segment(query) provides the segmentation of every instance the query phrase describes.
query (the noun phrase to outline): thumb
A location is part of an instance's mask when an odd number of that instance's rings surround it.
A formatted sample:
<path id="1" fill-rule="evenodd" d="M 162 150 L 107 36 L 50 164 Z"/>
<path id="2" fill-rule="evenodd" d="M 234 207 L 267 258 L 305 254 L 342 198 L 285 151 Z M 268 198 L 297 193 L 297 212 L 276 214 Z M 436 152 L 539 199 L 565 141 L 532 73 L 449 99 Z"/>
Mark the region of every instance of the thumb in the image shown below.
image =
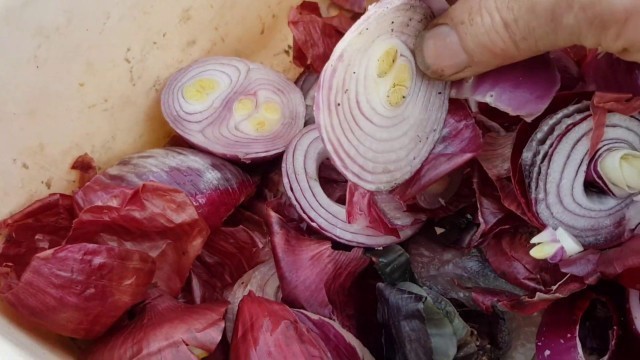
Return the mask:
<path id="1" fill-rule="evenodd" d="M 627 60 L 640 61 L 640 42 L 634 41 L 640 22 L 640 0 L 460 0 L 445 13 L 433 21 L 425 31 L 418 36 L 415 49 L 418 66 L 429 76 L 440 79 L 455 80 L 467 77 L 553 50 L 577 44 L 592 48 L 598 48 L 615 54 Z"/>

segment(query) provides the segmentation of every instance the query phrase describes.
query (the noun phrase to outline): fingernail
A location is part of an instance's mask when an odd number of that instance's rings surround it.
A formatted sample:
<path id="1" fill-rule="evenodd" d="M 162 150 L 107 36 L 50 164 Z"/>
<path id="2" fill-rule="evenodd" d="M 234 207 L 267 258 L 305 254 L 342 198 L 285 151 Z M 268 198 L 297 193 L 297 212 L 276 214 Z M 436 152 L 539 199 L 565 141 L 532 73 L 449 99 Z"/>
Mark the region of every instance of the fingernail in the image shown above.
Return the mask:
<path id="1" fill-rule="evenodd" d="M 448 25 L 439 25 L 429 30 L 423 31 L 417 38 L 415 51 L 417 64 L 427 75 L 436 78 L 446 78 L 459 72 L 469 67 L 470 59 L 462 47 L 458 36 L 454 29 Z"/>

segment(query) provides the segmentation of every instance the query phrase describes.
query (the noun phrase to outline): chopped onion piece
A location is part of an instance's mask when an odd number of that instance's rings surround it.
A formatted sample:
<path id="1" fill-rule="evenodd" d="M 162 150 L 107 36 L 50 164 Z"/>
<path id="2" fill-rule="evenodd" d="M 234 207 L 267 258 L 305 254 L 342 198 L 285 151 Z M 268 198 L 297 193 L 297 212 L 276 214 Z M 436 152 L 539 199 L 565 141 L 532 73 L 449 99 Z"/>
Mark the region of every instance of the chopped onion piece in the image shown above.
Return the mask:
<path id="1" fill-rule="evenodd" d="M 534 248 L 530 250 L 530 255 L 538 260 L 546 259 L 554 263 L 582 252 L 584 249 L 581 244 L 577 241 L 575 237 L 562 228 L 560 226 L 556 231 L 549 227 L 529 241 L 533 244 L 537 244 Z"/>
<path id="2" fill-rule="evenodd" d="M 368 190 L 375 191 L 391 189 L 408 179 L 420 166 L 430 153 L 439 137 L 448 107 L 448 84 L 428 79 L 416 66 L 413 51 L 416 36 L 435 15 L 425 2 L 417 0 L 382 0 L 372 6 L 349 30 L 338 44 L 320 76 L 314 109 L 316 121 L 320 126 L 321 135 L 334 165 L 347 179 Z"/>
<path id="3" fill-rule="evenodd" d="M 212 57 L 199 60 L 180 70 L 170 77 L 161 97 L 162 111 L 170 126 L 190 143 L 201 149 L 226 158 L 248 162 L 256 160 L 271 158 L 281 153 L 293 137 L 303 126 L 305 115 L 305 104 L 301 91 L 283 75 L 261 65 L 243 59 L 230 57 Z"/>
<path id="4" fill-rule="evenodd" d="M 384 246 L 402 241 L 417 231 L 421 224 L 409 226 L 399 231 L 400 237 L 386 235 L 362 225 L 348 223 L 345 207 L 331 200 L 325 193 L 320 185 L 318 170 L 321 163 L 330 156 L 323 144 L 317 126 L 313 125 L 307 127 L 294 139 L 285 153 L 282 165 L 284 186 L 289 197 L 302 217 L 312 226 L 322 233 L 331 238 L 346 244 L 355 246 L 374 247 Z"/>

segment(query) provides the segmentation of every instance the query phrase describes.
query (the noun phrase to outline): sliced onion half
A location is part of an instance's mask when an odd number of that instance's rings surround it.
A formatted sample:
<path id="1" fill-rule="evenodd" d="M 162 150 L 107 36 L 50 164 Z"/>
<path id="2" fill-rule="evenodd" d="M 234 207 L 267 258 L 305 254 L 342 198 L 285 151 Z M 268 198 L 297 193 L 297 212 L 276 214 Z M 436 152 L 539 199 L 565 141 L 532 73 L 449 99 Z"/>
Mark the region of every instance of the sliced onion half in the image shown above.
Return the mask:
<path id="1" fill-rule="evenodd" d="M 374 5 L 355 23 L 338 44 L 320 76 L 314 107 L 315 117 L 333 163 L 347 179 L 370 191 L 389 190 L 406 180 L 417 170 L 427 157 L 438 139 L 448 108 L 448 83 L 430 80 L 417 68 L 413 53 L 416 35 L 435 17 L 426 2 L 417 0 L 382 0 Z"/>
<path id="2" fill-rule="evenodd" d="M 283 151 L 288 143 L 303 126 L 305 115 L 305 103 L 301 91 L 283 75 L 264 66 L 242 59 L 230 57 L 212 57 L 197 61 L 173 74 L 163 91 L 161 101 L 163 114 L 172 128 L 193 145 L 201 149 L 229 159 L 238 160 L 247 162 L 274 157 Z"/>
<path id="3" fill-rule="evenodd" d="M 593 127 L 593 122 L 588 102 L 568 107 L 545 119 L 530 139 L 523 152 L 521 160 L 524 176 L 532 206 L 541 221 L 548 226 L 555 229 L 561 227 L 576 238 L 586 248 L 603 248 L 610 247 L 624 240 L 640 222 L 640 211 L 631 194 L 625 197 L 619 197 L 589 189 L 585 184 L 590 160 L 588 155 Z M 637 151 L 640 147 L 640 121 L 636 118 L 614 113 L 608 114 L 603 138 L 599 145 L 598 153 L 608 149 L 627 149 Z"/>
<path id="4" fill-rule="evenodd" d="M 298 211 L 309 224 L 325 235 L 337 241 L 350 245 L 368 247 L 380 247 L 399 242 L 407 238 L 416 232 L 421 224 L 407 227 L 400 231 L 400 237 L 385 235 L 375 230 L 359 224 L 348 224 L 345 207 L 331 200 L 321 187 L 318 172 L 321 163 L 328 158 L 329 154 L 322 141 L 317 127 L 313 125 L 307 127 L 294 139 L 285 153 L 282 164 L 284 185 L 288 195 Z"/>

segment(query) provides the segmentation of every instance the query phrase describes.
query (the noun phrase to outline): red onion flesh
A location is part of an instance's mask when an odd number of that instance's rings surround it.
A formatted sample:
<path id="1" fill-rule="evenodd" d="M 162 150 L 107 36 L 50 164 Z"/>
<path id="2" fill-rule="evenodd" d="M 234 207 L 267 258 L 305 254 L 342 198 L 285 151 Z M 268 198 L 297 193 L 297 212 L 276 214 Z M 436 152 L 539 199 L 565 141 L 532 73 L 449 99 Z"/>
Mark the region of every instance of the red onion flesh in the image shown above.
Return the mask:
<path id="1" fill-rule="evenodd" d="M 230 57 L 212 57 L 199 60 L 172 75 L 162 93 L 161 101 L 163 114 L 171 126 L 184 138 L 198 148 L 226 158 L 248 162 L 274 157 L 282 152 L 293 137 L 303 126 L 305 115 L 304 99 L 299 89 L 283 75 L 261 65 L 243 59 Z"/>
<path id="2" fill-rule="evenodd" d="M 412 53 L 416 36 L 435 15 L 425 2 L 417 0 L 383 0 L 369 7 L 367 11 L 345 35 L 336 47 L 320 76 L 314 109 L 316 121 L 320 126 L 322 137 L 332 161 L 338 169 L 347 179 L 368 190 L 374 191 L 389 190 L 406 180 L 417 170 L 427 157 L 438 139 L 447 110 L 448 83 L 429 80 L 417 67 Z"/>

